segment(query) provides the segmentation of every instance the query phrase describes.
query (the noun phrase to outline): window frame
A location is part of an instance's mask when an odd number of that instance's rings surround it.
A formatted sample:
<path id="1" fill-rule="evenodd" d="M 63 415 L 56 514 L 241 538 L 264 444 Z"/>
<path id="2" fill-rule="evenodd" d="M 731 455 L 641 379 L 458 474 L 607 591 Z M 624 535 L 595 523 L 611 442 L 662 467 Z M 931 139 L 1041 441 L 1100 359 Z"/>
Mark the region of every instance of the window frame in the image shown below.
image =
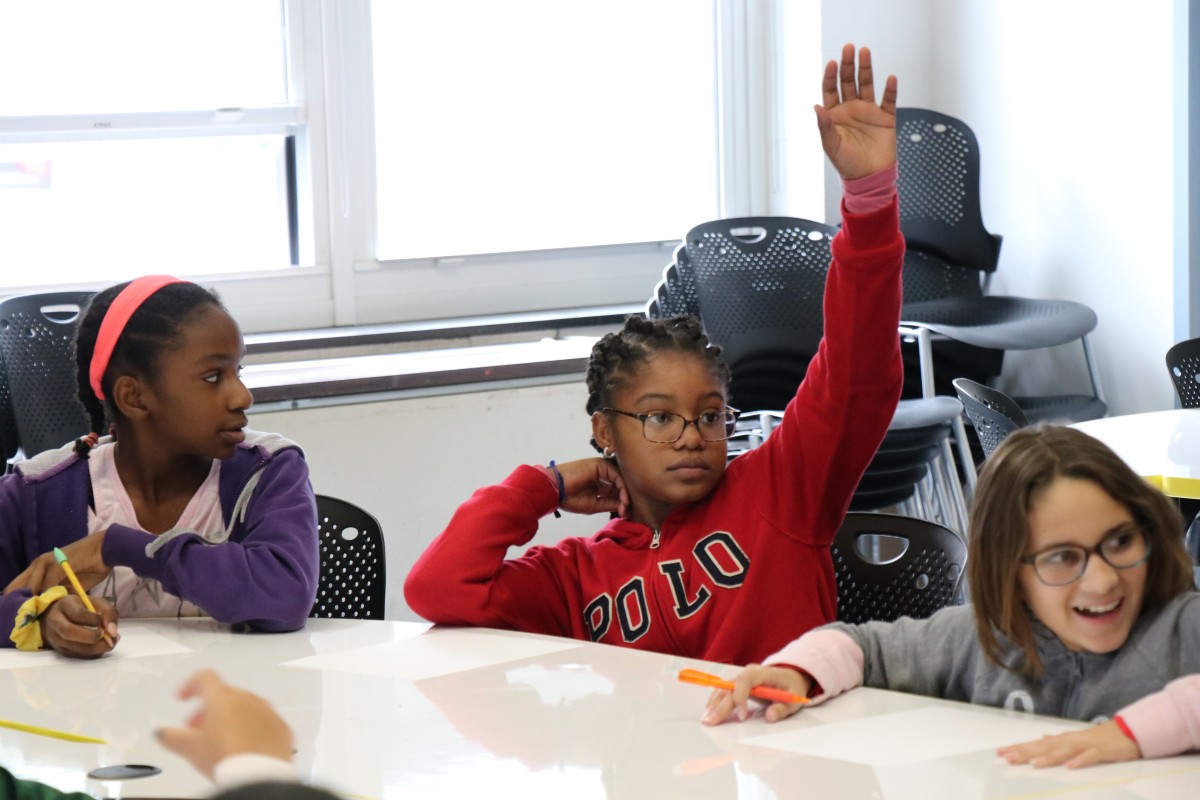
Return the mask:
<path id="1" fill-rule="evenodd" d="M 375 258 L 375 172 L 370 0 L 284 0 L 290 102 L 287 106 L 179 112 L 0 118 L 0 142 L 127 137 L 277 133 L 294 137 L 299 266 L 235 273 L 187 274 L 218 291 L 247 333 L 385 323 L 635 303 L 647 298 L 679 240 L 446 257 L 380 261 Z M 722 217 L 786 213 L 783 188 L 795 175 L 795 163 L 789 173 L 785 143 L 783 18 L 798 9 L 784 0 L 714 0 L 717 58 L 714 92 L 718 109 L 716 174 Z M 104 285 L 31 284 L 0 287 L 4 294 L 71 288 L 98 289 Z M 799 5 L 804 24 L 819 31 L 819 2 Z M 823 203 L 821 162 L 809 167 L 815 203 Z"/>

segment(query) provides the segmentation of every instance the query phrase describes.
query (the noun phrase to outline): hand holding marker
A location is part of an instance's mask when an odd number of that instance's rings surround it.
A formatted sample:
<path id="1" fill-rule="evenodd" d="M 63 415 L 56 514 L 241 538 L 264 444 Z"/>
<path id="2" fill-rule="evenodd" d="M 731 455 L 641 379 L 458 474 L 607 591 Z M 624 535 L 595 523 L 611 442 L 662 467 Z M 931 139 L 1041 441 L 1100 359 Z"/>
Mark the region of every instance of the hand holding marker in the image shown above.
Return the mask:
<path id="1" fill-rule="evenodd" d="M 698 685 L 732 691 L 735 684 L 711 674 L 696 670 L 686 669 L 679 671 L 678 680 Z M 811 702 L 809 698 L 780 689 L 764 686 L 756 686 L 750 690 L 750 695 L 760 699 L 791 704 L 807 704 Z"/>

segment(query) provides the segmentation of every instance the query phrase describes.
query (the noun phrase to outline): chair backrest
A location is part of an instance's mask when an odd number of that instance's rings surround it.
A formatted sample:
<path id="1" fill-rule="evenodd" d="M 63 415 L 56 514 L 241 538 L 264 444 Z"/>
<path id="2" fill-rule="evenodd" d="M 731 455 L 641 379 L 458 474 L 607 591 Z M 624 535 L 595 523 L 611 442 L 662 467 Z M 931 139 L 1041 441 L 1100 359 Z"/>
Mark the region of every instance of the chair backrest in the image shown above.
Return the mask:
<path id="1" fill-rule="evenodd" d="M 976 432 L 985 456 L 989 457 L 1004 439 L 1014 431 L 1029 424 L 1025 413 L 1015 401 L 1004 393 L 966 378 L 956 378 L 952 383 Z"/>
<path id="2" fill-rule="evenodd" d="M 310 617 L 325 617 L 371 619 L 385 619 L 386 569 L 384 538 L 377 519 L 360 507 L 340 499 L 320 494 L 316 496 L 320 545 L 320 568 L 318 592 Z"/>
<path id="3" fill-rule="evenodd" d="M 1193 408 L 1200 407 L 1200 338 L 1192 338 L 1174 344 L 1166 353 L 1166 364 L 1179 401 L 1183 408 Z"/>
<path id="4" fill-rule="evenodd" d="M 19 441 L 16 428 L 15 413 L 13 409 L 2 357 L 0 357 L 0 460 L 7 461 L 15 455 L 19 446 Z M 5 471 L 1 467 L 0 471 Z"/>
<path id="5" fill-rule="evenodd" d="M 983 226 L 980 208 L 980 162 L 978 142 L 973 132 L 963 121 L 939 112 L 915 108 L 898 108 L 896 113 L 899 208 L 902 231 L 909 249 L 931 252 L 956 267 L 990 274 L 996 270 L 1002 237 L 989 233 Z"/>
<path id="6" fill-rule="evenodd" d="M 645 312 L 648 318 L 667 318 L 687 314 L 699 316 L 694 279 L 684 246 L 680 245 L 675 251 L 672 260 L 664 269 L 662 278 L 656 286 L 654 294 L 648 303 Z"/>
<path id="7" fill-rule="evenodd" d="M 823 295 L 836 228 L 822 223 L 790 217 L 747 217 L 712 221 L 694 227 L 685 237 L 685 248 L 692 271 L 700 317 L 710 339 L 723 347 L 723 355 L 731 371 L 731 402 L 744 409 L 783 409 L 794 394 L 823 335 Z"/>
<path id="8" fill-rule="evenodd" d="M 893 514 L 850 512 L 836 535 L 831 550 L 838 589 L 838 619 L 855 624 L 873 620 L 892 621 L 903 616 L 923 618 L 954 602 L 962 579 L 967 553 L 965 542 L 948 528 L 927 520 Z"/>
<path id="9" fill-rule="evenodd" d="M 983 289 L 978 272 L 953 265 L 934 254 L 913 249 L 906 249 L 903 268 L 903 303 L 907 304 L 949 298 L 979 297 L 983 295 Z"/>
<path id="10" fill-rule="evenodd" d="M 78 397 L 73 341 L 81 313 L 94 293 L 74 291 L 37 294 L 9 297 L 0 302 L 0 357 L 11 405 L 18 444 L 27 457 L 48 449 L 56 448 L 89 432 L 90 424 Z"/>

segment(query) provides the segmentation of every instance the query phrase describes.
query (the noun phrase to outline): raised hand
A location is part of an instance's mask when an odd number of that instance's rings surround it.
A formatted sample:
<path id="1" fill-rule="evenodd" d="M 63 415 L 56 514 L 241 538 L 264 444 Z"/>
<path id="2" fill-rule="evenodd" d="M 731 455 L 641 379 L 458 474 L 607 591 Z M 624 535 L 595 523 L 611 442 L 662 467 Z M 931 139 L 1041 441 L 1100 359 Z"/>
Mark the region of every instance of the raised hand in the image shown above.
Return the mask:
<path id="1" fill-rule="evenodd" d="M 1138 745 L 1123 733 L 1115 722 L 1110 721 L 1087 729 L 1057 735 L 1047 736 L 1039 740 L 1001 748 L 996 752 L 1011 764 L 1030 764 L 1036 768 L 1065 765 L 1069 768 L 1077 768 L 1104 763 L 1133 760 L 1142 757 Z"/>
<path id="2" fill-rule="evenodd" d="M 843 179 L 848 180 L 867 176 L 893 165 L 896 160 L 895 118 L 897 83 L 895 76 L 888 76 L 880 103 L 876 105 L 870 50 L 864 46 L 859 52 L 857 78 L 855 74 L 855 47 L 851 44 L 845 44 L 840 65 L 832 60 L 826 65 L 822 84 L 823 104 L 814 107 L 824 151 Z"/>

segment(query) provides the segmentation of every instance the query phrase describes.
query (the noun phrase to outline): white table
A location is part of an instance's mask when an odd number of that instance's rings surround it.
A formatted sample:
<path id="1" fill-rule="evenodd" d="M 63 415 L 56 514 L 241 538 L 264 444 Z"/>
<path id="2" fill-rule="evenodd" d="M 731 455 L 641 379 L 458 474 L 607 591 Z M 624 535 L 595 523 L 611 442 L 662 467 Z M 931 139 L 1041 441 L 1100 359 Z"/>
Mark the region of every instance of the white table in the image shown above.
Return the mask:
<path id="1" fill-rule="evenodd" d="M 1076 423 L 1071 426 L 1102 441 L 1110 447 L 1138 473 L 1162 489 L 1169 496 L 1181 498 L 1200 498 L 1200 409 L 1177 409 L 1117 416 Z"/>
<path id="2" fill-rule="evenodd" d="M 312 620 L 307 631 L 281 635 L 238 635 L 210 621 L 129 620 L 121 624 L 125 639 L 116 653 L 97 662 L 65 661 L 51 654 L 0 654 L 0 718 L 96 736 L 108 744 L 77 744 L 0 729 L 0 763 L 19 775 L 103 797 L 204 797 L 211 788 L 184 762 L 158 747 L 152 728 L 182 722 L 192 707 L 175 699 L 175 688 L 199 666 L 215 667 L 228 680 L 268 697 L 292 724 L 299 744 L 297 764 L 304 775 L 362 800 L 426 798 L 786 798 L 1003 798 L 1022 797 L 1155 798 L 1194 797 L 1200 782 L 1200 756 L 1113 765 L 1078 771 L 1006 766 L 995 757 L 989 738 L 1031 737 L 1077 724 L 862 688 L 773 726 L 759 719 L 707 729 L 697 722 L 708 690 L 676 682 L 676 673 L 685 666 L 732 671 L 695 661 L 574 641 L 486 630 L 432 629 L 417 623 Z M 147 763 L 163 768 L 159 776 L 124 782 L 90 782 L 83 775 L 97 765 Z"/>

